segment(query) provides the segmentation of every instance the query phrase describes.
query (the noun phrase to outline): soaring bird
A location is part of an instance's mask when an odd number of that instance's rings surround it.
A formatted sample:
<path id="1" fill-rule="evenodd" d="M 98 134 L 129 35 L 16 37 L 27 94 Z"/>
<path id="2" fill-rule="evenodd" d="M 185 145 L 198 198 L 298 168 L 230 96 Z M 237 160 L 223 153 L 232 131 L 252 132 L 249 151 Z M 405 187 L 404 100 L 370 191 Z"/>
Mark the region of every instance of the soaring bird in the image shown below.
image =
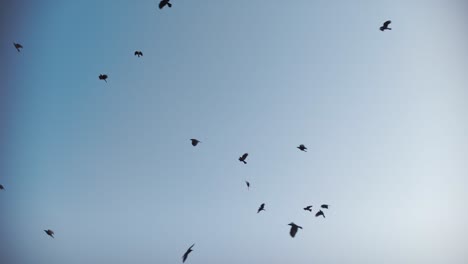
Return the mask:
<path id="1" fill-rule="evenodd" d="M 17 43 L 13 43 L 15 48 L 16 48 L 19 53 L 21 51 L 19 50 L 24 48 L 23 47 L 22 45 Z"/>
<path id="2" fill-rule="evenodd" d="M 325 204 L 323 204 L 322 203 L 321 208 L 328 209 L 329 205 Z"/>
<path id="3" fill-rule="evenodd" d="M 302 144 L 297 147 L 297 148 L 302 151 L 307 152 L 307 148 Z"/>
<path id="4" fill-rule="evenodd" d="M 48 229 L 49 230 L 44 230 L 46 234 L 53 238 L 54 238 L 54 232 L 52 230 Z"/>
<path id="5" fill-rule="evenodd" d="M 262 212 L 260 211 L 265 211 L 265 203 L 262 203 L 258 209 L 257 213 Z"/>
<path id="6" fill-rule="evenodd" d="M 199 144 L 197 143 L 201 143 L 202 142 L 196 139 L 190 139 L 191 141 L 192 146 L 196 146 Z"/>
<path id="7" fill-rule="evenodd" d="M 290 231 L 291 238 L 292 237 L 294 238 L 299 228 L 302 229 L 302 227 L 295 224 L 295 223 L 292 222 L 288 225 L 291 226 Z"/>
<path id="8" fill-rule="evenodd" d="M 159 4 L 159 9 L 161 9 L 165 7 L 166 5 L 170 8 L 172 7 L 172 3 L 171 5 L 170 0 L 161 0 Z"/>
<path id="9" fill-rule="evenodd" d="M 246 184 L 249 191 L 250 185 L 251 184 L 247 181 L 245 181 Z"/>
<path id="10" fill-rule="evenodd" d="M 323 216 L 324 219 L 325 217 L 325 216 L 322 210 L 319 210 L 315 215 L 315 217 Z"/>
<path id="11" fill-rule="evenodd" d="M 308 206 L 302 209 L 304 209 L 304 210 L 312 212 L 312 209 L 310 209 L 314 206 L 310 205 Z"/>
<path id="12" fill-rule="evenodd" d="M 247 164 L 247 162 L 245 161 L 248 155 L 248 153 L 244 153 L 240 158 L 239 156 L 239 161 L 244 162 L 242 163 Z"/>
<path id="13" fill-rule="evenodd" d="M 134 55 L 139 57 L 144 55 L 143 54 L 141 51 L 136 51 L 135 50 Z"/>
<path id="14" fill-rule="evenodd" d="M 5 189 L 3 185 L 0 184 L 0 190 L 4 190 Z"/>
<path id="15" fill-rule="evenodd" d="M 391 28 L 387 27 L 390 25 L 391 21 L 392 20 L 389 20 L 385 22 L 384 21 L 383 26 L 380 27 L 381 32 L 382 31 L 387 30 L 391 30 Z"/>
<path id="16" fill-rule="evenodd" d="M 107 82 L 108 75 L 104 74 L 100 74 L 99 77 L 100 80 L 105 80 L 103 81 Z"/>
<path id="17" fill-rule="evenodd" d="M 183 254 L 182 259 L 183 263 L 185 262 L 189 254 L 193 251 L 192 248 L 193 248 L 195 244 L 194 244 Z"/>

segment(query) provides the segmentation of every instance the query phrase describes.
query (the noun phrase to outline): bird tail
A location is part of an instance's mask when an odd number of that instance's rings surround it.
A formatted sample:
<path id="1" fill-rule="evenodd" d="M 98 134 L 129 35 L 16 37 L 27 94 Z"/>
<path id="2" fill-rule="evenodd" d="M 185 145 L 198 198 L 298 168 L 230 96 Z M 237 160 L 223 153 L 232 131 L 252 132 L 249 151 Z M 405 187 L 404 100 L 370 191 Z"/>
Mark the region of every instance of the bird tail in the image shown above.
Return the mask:
<path id="1" fill-rule="evenodd" d="M 107 80 L 105 79 L 104 80 L 107 84 Z"/>
<path id="2" fill-rule="evenodd" d="M 247 162 L 243 160 L 242 162 L 245 164 L 247 164 Z"/>
<path id="3" fill-rule="evenodd" d="M 392 30 L 392 28 L 387 28 L 388 30 Z"/>
<path id="4" fill-rule="evenodd" d="M 168 7 L 171 8 L 172 6 L 172 4 L 171 3 L 167 3 Z"/>

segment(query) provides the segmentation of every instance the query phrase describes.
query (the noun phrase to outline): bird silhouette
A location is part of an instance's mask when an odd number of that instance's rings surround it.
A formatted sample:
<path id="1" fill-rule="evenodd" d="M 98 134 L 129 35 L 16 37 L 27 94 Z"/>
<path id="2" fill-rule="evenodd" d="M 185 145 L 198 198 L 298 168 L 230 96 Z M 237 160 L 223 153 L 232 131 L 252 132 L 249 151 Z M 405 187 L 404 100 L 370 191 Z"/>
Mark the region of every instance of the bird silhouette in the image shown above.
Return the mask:
<path id="1" fill-rule="evenodd" d="M 13 43 L 15 48 L 16 48 L 18 52 L 22 51 L 20 50 L 24 48 L 23 47 L 22 45 L 17 43 Z"/>
<path id="2" fill-rule="evenodd" d="M 44 230 L 46 234 L 53 238 L 54 238 L 54 232 L 52 230 L 48 229 L 49 230 Z"/>
<path id="3" fill-rule="evenodd" d="M 196 139 L 190 139 L 191 141 L 192 146 L 196 146 L 199 144 L 197 143 L 201 143 L 202 142 Z"/>
<path id="4" fill-rule="evenodd" d="M 295 224 L 295 223 L 292 222 L 288 225 L 291 226 L 290 231 L 290 236 L 294 238 L 296 234 L 297 233 L 299 228 L 302 229 L 302 227 Z"/>
<path id="5" fill-rule="evenodd" d="M 328 209 L 329 205 L 325 204 L 323 204 L 322 203 L 321 208 Z"/>
<path id="6" fill-rule="evenodd" d="M 242 163 L 247 164 L 247 162 L 245 161 L 248 155 L 248 153 L 244 153 L 240 158 L 239 156 L 239 161 L 244 162 Z"/>
<path id="7" fill-rule="evenodd" d="M 257 213 L 262 212 L 260 211 L 265 211 L 265 203 L 262 203 L 258 209 Z"/>
<path id="8" fill-rule="evenodd" d="M 5 189 L 3 185 L 0 184 L 0 190 L 4 190 Z"/>
<path id="9" fill-rule="evenodd" d="M 100 80 L 104 80 L 107 84 L 107 81 L 108 75 L 104 74 L 100 74 L 99 77 Z"/>
<path id="10" fill-rule="evenodd" d="M 135 50 L 134 55 L 139 57 L 143 56 L 143 53 L 140 51 L 136 51 Z"/>
<path id="11" fill-rule="evenodd" d="M 307 152 L 307 148 L 302 144 L 296 148 L 298 148 L 298 149 L 302 151 Z"/>
<path id="12" fill-rule="evenodd" d="M 380 27 L 380 30 L 383 31 L 387 30 L 391 30 L 391 28 L 387 27 L 390 25 L 391 21 L 392 20 L 389 20 L 385 22 L 384 21 L 383 26 Z"/>
<path id="13" fill-rule="evenodd" d="M 188 255 L 193 251 L 192 248 L 193 248 L 195 244 L 194 244 L 183 254 L 182 259 L 183 264 L 187 259 Z"/>
<path id="14" fill-rule="evenodd" d="M 310 209 L 314 206 L 310 205 L 308 206 L 302 209 L 304 209 L 304 210 L 312 212 L 312 209 Z"/>
<path id="15" fill-rule="evenodd" d="M 247 181 L 245 181 L 246 184 L 249 191 L 250 185 L 251 184 Z"/>
<path id="16" fill-rule="evenodd" d="M 161 9 L 165 7 L 166 5 L 170 8 L 172 7 L 172 3 L 171 5 L 170 0 L 161 0 L 159 4 L 159 9 Z"/>
<path id="17" fill-rule="evenodd" d="M 321 210 L 319 210 L 315 215 L 315 217 L 323 216 L 324 219 L 325 217 L 325 215 L 323 211 Z"/>

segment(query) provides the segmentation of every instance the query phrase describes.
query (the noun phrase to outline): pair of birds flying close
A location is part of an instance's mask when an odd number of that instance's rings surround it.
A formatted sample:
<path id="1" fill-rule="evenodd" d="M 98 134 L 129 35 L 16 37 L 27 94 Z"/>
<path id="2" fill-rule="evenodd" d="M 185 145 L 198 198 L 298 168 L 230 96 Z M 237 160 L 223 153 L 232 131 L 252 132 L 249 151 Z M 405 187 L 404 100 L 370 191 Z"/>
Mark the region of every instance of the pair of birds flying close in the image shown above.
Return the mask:
<path id="1" fill-rule="evenodd" d="M 323 211 L 321 210 L 319 210 L 315 215 L 315 217 L 322 216 L 324 219 L 325 217 L 325 215 Z M 312 207 L 314 206 L 310 205 L 308 206 L 304 208 L 302 208 L 306 211 L 312 212 Z M 321 208 L 326 209 L 328 209 L 329 206 L 327 204 L 323 204 L 322 203 Z"/>

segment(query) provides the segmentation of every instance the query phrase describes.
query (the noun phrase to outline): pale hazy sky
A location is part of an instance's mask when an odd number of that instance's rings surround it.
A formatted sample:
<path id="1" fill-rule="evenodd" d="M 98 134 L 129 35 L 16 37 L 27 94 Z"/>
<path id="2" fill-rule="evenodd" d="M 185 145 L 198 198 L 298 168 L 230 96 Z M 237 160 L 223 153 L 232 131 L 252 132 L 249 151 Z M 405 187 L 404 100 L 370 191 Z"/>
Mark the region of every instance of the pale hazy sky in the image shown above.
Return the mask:
<path id="1" fill-rule="evenodd" d="M 8 264 L 181 263 L 181 256 L 192 243 L 196 244 L 186 263 L 319 264 L 468 263 L 468 162 L 468 73 L 467 1 L 326 1 L 299 0 L 288 2 L 275 0 L 201 1 L 172 0 L 174 7 L 158 10 L 156 0 L 0 1 L 1 26 L 0 61 L 0 183 L 7 189 L 0 194 L 0 262 Z M 317 219 L 301 209 L 310 203 L 316 208 L 323 203 L 331 204 L 326 219 Z M 304 227 L 293 240 L 288 234 L 291 221 Z M 393 31 L 379 32 L 379 28 L 386 19 L 391 19 Z M 247 166 L 236 160 L 244 152 L 250 153 Z M 204 142 L 194 149 L 188 139 L 197 138 Z M 23 43 L 24 51 L 17 53 L 11 42 Z M 57 238 L 48 238 L 43 229 L 54 229 Z M 109 74 L 108 84 L 97 79 L 100 73 Z M 306 154 L 295 148 L 302 143 L 310 149 Z M 266 212 L 255 213 L 260 203 L 266 203 Z M 134 50 L 143 50 L 143 58 L 133 57 Z M 252 188 L 247 192 L 244 181 L 250 180 Z"/>

